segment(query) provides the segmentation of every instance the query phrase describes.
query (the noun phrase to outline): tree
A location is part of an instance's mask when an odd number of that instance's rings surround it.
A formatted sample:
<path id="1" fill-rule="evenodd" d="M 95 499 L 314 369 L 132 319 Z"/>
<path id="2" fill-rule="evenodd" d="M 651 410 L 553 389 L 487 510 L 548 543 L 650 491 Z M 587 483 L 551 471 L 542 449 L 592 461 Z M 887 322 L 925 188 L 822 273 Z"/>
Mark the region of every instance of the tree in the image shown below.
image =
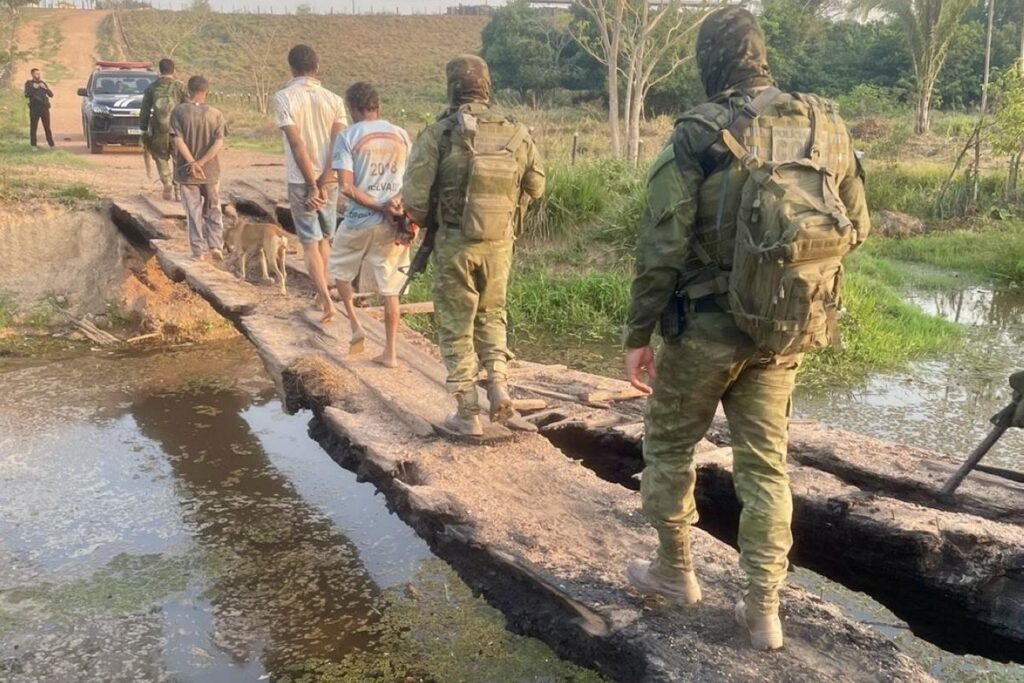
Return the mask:
<path id="1" fill-rule="evenodd" d="M 597 60 L 606 66 L 609 112 L 609 135 L 613 154 L 635 160 L 639 157 L 640 125 L 646 99 L 652 87 L 668 78 L 693 56 L 690 47 L 694 33 L 710 10 L 693 13 L 686 11 L 674 0 L 652 7 L 650 0 L 577 0 L 576 5 L 583 17 L 574 23 L 572 34 L 579 45 Z M 621 126 L 624 119 L 626 124 L 626 138 L 623 146 Z"/>
<path id="2" fill-rule="evenodd" d="M 280 82 L 285 64 L 284 56 L 273 47 L 284 44 L 284 36 L 288 34 L 284 20 L 280 21 L 257 20 L 249 22 L 232 22 L 225 27 L 228 40 L 223 49 L 233 53 L 234 59 L 228 62 L 234 72 L 232 81 L 246 82 L 252 89 L 253 100 L 258 111 L 265 116 L 269 109 L 269 101 L 275 85 Z"/>
<path id="3" fill-rule="evenodd" d="M 549 90 L 561 86 L 566 79 L 564 57 L 571 40 L 564 28 L 556 25 L 553 17 L 544 16 L 530 8 L 528 0 L 515 0 L 507 5 L 496 9 L 491 19 L 482 32 L 482 56 L 489 64 L 497 88 L 515 90 L 522 94 Z"/>
<path id="4" fill-rule="evenodd" d="M 33 0 L 0 0 L 0 8 L 3 12 L 2 23 L 0 27 L 3 31 L 4 35 L 2 39 L 5 43 L 0 58 L 0 87 L 10 87 L 16 63 L 25 55 L 17 50 L 17 34 L 20 18 L 20 9 L 34 3 Z"/>
<path id="5" fill-rule="evenodd" d="M 1019 68 L 1011 68 L 1002 72 L 995 82 L 993 90 L 993 125 L 990 131 L 992 151 L 996 154 L 1009 156 L 1009 164 L 1006 188 L 1007 199 L 1019 201 L 1019 180 L 1022 158 L 1024 158 L 1024 76 Z"/>
<path id="6" fill-rule="evenodd" d="M 896 18 L 904 28 L 911 52 L 916 86 L 916 113 L 915 132 L 919 134 L 927 132 L 930 127 L 930 108 L 935 85 L 944 63 L 950 46 L 960 27 L 963 15 L 977 0 L 857 0 L 858 7 L 865 16 L 873 10 L 880 10 Z"/>

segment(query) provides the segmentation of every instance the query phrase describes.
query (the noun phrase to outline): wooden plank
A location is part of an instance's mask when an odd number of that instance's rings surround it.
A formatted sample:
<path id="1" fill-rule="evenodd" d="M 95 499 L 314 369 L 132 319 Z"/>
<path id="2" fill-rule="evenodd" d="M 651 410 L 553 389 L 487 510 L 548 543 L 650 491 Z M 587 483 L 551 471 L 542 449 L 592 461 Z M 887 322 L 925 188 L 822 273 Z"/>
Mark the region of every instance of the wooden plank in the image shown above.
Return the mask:
<path id="1" fill-rule="evenodd" d="M 167 243 L 155 241 L 158 261 L 171 278 L 180 281 L 182 277 L 191 288 L 195 290 L 208 301 L 219 311 L 230 316 L 244 315 L 252 312 L 262 299 L 258 290 L 248 283 L 240 281 L 233 275 L 219 268 L 210 261 L 196 261 L 189 256 L 169 249 Z"/>

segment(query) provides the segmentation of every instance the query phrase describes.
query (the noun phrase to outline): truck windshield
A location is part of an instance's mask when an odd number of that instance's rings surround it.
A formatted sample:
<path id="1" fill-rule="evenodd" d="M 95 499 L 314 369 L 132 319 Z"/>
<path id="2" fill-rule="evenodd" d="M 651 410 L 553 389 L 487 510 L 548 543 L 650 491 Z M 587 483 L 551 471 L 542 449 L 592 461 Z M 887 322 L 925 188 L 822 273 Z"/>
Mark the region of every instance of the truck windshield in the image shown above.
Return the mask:
<path id="1" fill-rule="evenodd" d="M 142 94 L 149 85 L 156 79 L 156 75 L 141 74 L 137 75 L 107 75 L 97 76 L 95 82 L 93 90 L 94 94 L 125 94 L 129 95 Z"/>

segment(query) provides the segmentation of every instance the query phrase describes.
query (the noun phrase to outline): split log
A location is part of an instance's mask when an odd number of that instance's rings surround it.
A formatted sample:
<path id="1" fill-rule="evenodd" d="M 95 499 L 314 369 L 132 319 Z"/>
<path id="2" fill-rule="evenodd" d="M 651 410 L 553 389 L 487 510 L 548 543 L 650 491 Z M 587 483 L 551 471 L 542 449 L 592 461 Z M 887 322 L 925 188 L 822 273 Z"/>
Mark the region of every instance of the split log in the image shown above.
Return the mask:
<path id="1" fill-rule="evenodd" d="M 794 502 L 794 558 L 798 563 L 857 590 L 868 592 L 918 629 L 935 628 L 926 633 L 948 649 L 966 649 L 999 658 L 1024 651 L 1024 531 L 1019 526 L 987 520 L 972 515 L 940 510 L 862 490 L 838 477 L 798 463 L 789 466 Z M 579 458 L 602 477 L 636 489 L 634 475 L 643 468 L 639 424 L 603 425 L 592 420 L 571 419 L 542 428 L 542 432 L 571 456 Z M 697 497 L 703 525 L 720 538 L 734 543 L 739 510 L 732 477 L 730 448 L 699 451 Z M 840 434 L 831 438 L 836 449 L 849 448 L 849 440 L 864 437 Z M 870 458 L 879 459 L 881 445 L 871 442 Z M 711 439 L 718 444 L 726 440 L 717 428 Z M 803 425 L 809 429 L 821 430 L 820 425 Z M 956 630 L 942 626 L 956 623 Z"/>

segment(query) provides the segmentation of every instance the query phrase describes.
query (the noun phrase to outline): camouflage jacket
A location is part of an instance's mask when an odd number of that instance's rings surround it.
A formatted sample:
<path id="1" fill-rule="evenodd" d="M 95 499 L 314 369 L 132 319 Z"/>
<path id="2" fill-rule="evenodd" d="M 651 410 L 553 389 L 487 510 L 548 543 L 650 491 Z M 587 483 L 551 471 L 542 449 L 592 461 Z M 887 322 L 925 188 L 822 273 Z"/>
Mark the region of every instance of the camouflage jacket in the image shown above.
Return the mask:
<path id="1" fill-rule="evenodd" d="M 403 179 L 403 204 L 414 221 L 425 225 L 432 210 L 439 226 L 459 226 L 463 212 L 471 153 L 458 124 L 458 112 L 464 112 L 473 115 L 481 122 L 513 122 L 505 115 L 483 103 L 471 103 L 454 110 L 447 110 L 438 121 L 425 128 L 414 143 Z M 539 153 L 532 138 L 528 136 L 514 153 L 522 169 L 521 189 L 524 196 L 535 199 L 542 197 L 545 187 L 545 177 Z M 431 191 L 436 177 L 438 181 L 437 207 L 431 207 Z M 515 129 L 510 125 L 510 136 Z"/>
<path id="2" fill-rule="evenodd" d="M 140 110 L 140 129 L 148 132 L 155 102 L 162 93 L 158 92 L 167 89 L 171 89 L 171 98 L 176 105 L 187 101 L 187 89 L 184 83 L 171 77 L 161 76 L 146 88 Z"/>
<path id="3" fill-rule="evenodd" d="M 628 349 L 647 346 L 662 313 L 674 294 L 706 273 L 706 268 L 694 254 L 691 240 L 696 240 L 725 267 L 731 264 L 736 215 L 746 174 L 735 160 L 723 169 L 705 175 L 706 151 L 723 127 L 727 127 L 746 102 L 746 95 L 734 89 L 692 109 L 678 120 L 670 141 L 651 166 L 647 176 L 647 196 L 637 235 L 635 274 L 623 342 Z M 783 124 L 789 121 L 808 128 L 806 103 L 814 103 L 828 114 L 818 119 L 827 134 L 824 162 L 837 175 L 841 197 L 861 241 L 867 236 L 870 226 L 862 175 L 844 124 L 830 103 L 810 96 L 782 95 L 769 105 L 743 138 L 748 150 L 778 144 L 772 136 L 771 120 Z"/>

